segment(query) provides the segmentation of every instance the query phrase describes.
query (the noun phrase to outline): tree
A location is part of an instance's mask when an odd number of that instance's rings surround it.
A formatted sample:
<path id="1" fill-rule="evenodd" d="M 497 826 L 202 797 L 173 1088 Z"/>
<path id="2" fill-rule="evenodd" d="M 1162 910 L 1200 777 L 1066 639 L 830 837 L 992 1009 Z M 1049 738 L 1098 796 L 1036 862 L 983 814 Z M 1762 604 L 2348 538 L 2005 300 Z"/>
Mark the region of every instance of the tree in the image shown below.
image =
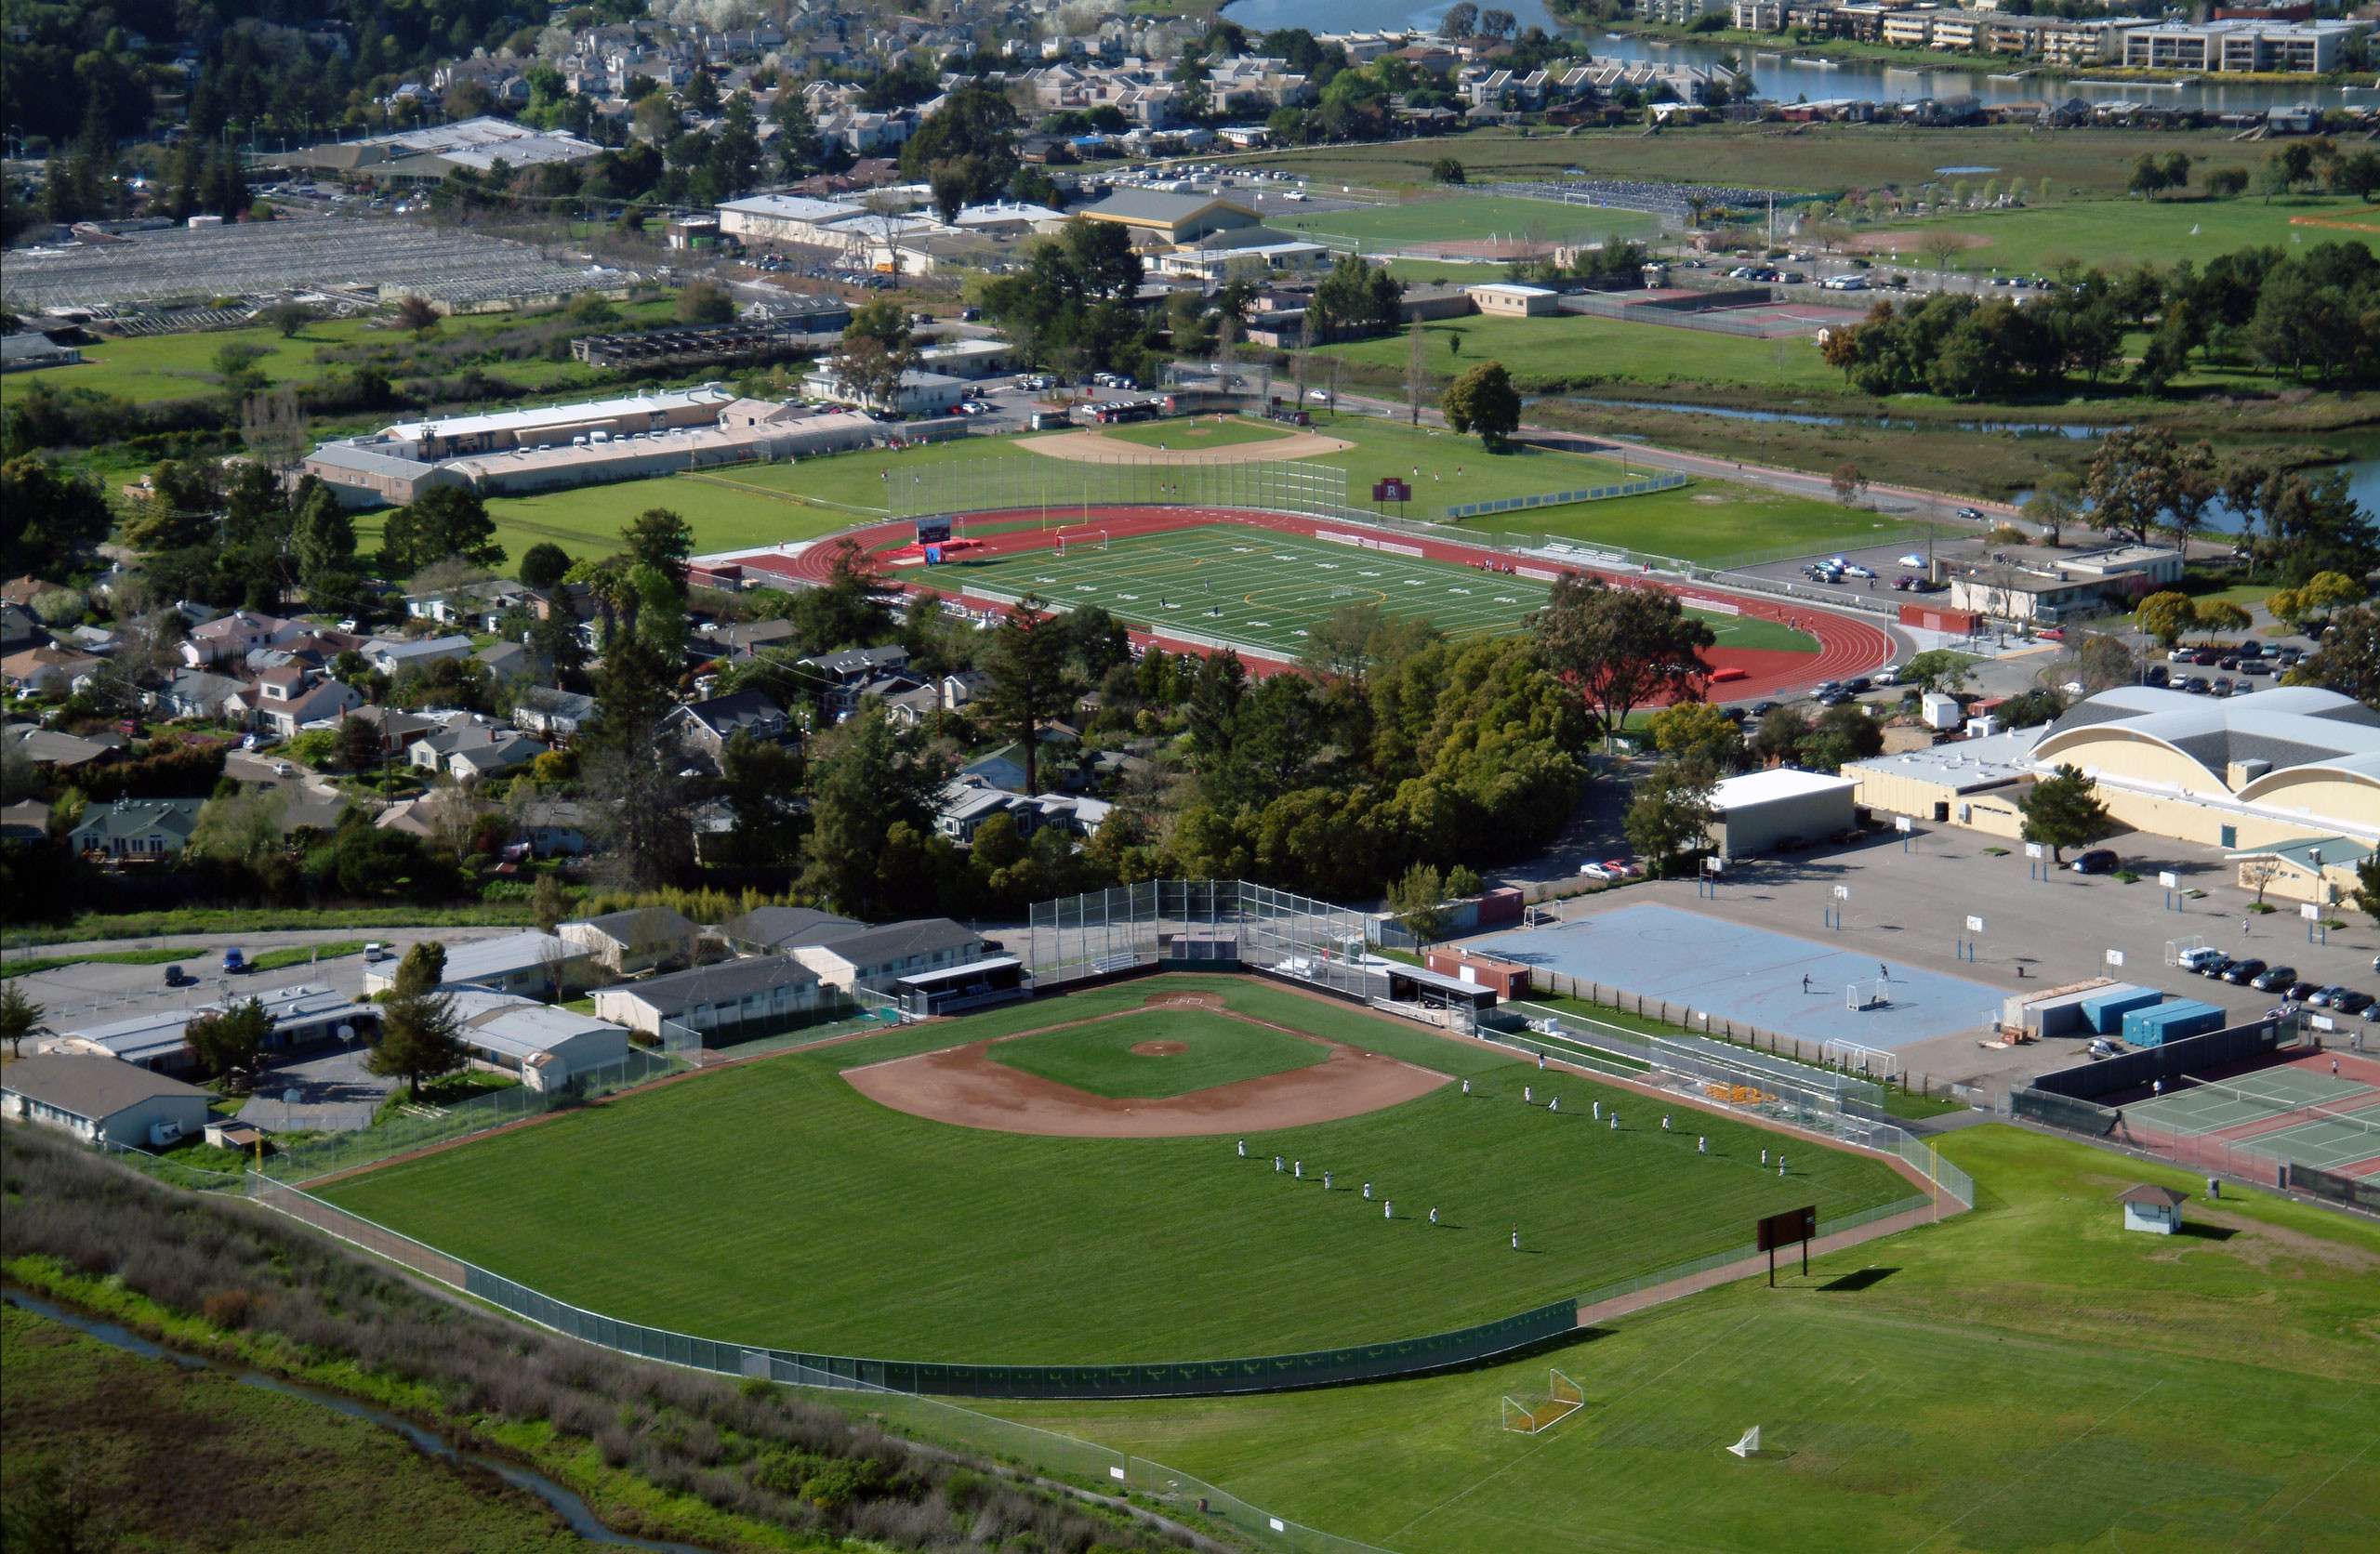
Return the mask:
<path id="1" fill-rule="evenodd" d="M 610 863 L 631 888 L 647 890 L 678 882 L 692 865 L 691 793 L 679 740 L 669 719 L 677 705 L 671 694 L 677 677 L 675 663 L 638 634 L 624 634 L 620 640 L 608 644 L 597 690 L 598 716 L 578 738 L 589 789 L 607 800 L 597 811 L 600 828 L 611 844 Z"/>
<path id="2" fill-rule="evenodd" d="M 356 537 L 351 516 L 334 492 L 319 481 L 312 481 L 297 501 L 291 527 L 290 555 L 312 608 L 323 610 L 329 596 L 350 597 L 360 588 L 356 551 Z"/>
<path id="3" fill-rule="evenodd" d="M 528 547 L 521 559 L 518 571 L 519 580 L 527 586 L 541 590 L 549 590 L 559 586 L 573 563 L 570 555 L 558 545 L 550 541 L 541 541 Z"/>
<path id="4" fill-rule="evenodd" d="M 2330 631 L 2323 632 L 2323 643 L 2290 670 L 2290 685 L 2325 685 L 2380 712 L 2380 610 L 2359 603 L 2352 609 L 2344 609 L 2330 618 Z"/>
<path id="5" fill-rule="evenodd" d="M 496 568 L 503 563 L 506 552 L 495 539 L 495 526 L 477 490 L 459 485 L 436 485 L 390 516 L 384 526 L 380 560 L 382 572 L 408 577 L 442 561 L 455 558 L 472 567 Z"/>
<path id="6" fill-rule="evenodd" d="M 186 849 L 192 856 L 258 868 L 284 849 L 283 826 L 288 809 L 287 794 L 278 787 L 242 787 L 223 797 L 209 799 L 201 809 Z"/>
<path id="7" fill-rule="evenodd" d="M 840 348 L 827 361 L 828 369 L 847 391 L 871 403 L 888 407 L 897 404 L 902 377 L 915 367 L 919 359 L 906 312 L 894 301 L 880 299 L 857 309 L 842 335 Z"/>
<path id="8" fill-rule="evenodd" d="M 26 453 L 0 464 L 0 553 L 9 573 L 56 573 L 75 570 L 87 553 L 106 540 L 114 520 L 98 484 L 85 476 L 62 473 L 45 457 Z M 21 402 L 10 405 L 12 414 L 21 412 Z"/>
<path id="9" fill-rule="evenodd" d="M 1937 271 L 1945 271 L 1967 244 L 1964 234 L 1945 228 L 1934 227 L 1924 230 L 1918 244 L 1919 251 L 1932 260 Z"/>
<path id="10" fill-rule="evenodd" d="M 1352 254 L 1335 261 L 1329 272 L 1316 284 L 1309 317 L 1319 315 L 1319 332 L 1326 336 L 1368 335 L 1394 329 L 1402 317 L 1402 285 L 1382 267 L 1376 267 Z"/>
<path id="11" fill-rule="evenodd" d="M 293 301 L 274 303 L 256 314 L 256 321 L 274 329 L 283 338 L 293 338 L 318 317 L 316 310 L 308 305 Z"/>
<path id="12" fill-rule="evenodd" d="M 960 204 L 982 202 L 1001 193 L 1019 169 L 1013 143 L 1020 126 L 1015 110 L 1001 88 L 985 82 L 971 82 L 945 94 L 935 110 L 922 120 L 900 150 L 902 172 L 910 179 L 940 185 L 945 176 L 953 179 L 955 194 Z"/>
<path id="13" fill-rule="evenodd" d="M 2185 635 L 2200 626 L 2198 610 L 2188 596 L 2174 590 L 2164 590 L 2144 597 L 2135 608 L 2135 623 L 2140 630 L 2154 638 L 2169 650 Z"/>
<path id="14" fill-rule="evenodd" d="M 2269 854 L 2264 854 L 2242 861 L 2239 866 L 2238 881 L 2242 887 L 2254 889 L 2256 907 L 2263 907 L 2268 889 L 2282 874 L 2282 863 L 2279 858 Z"/>
<path id="15" fill-rule="evenodd" d="M 252 998 L 233 1003 L 229 1009 L 199 1016 L 185 1026 L 184 1036 L 204 1072 L 211 1078 L 226 1078 L 235 1073 L 247 1076 L 252 1085 L 259 1056 L 273 1026 L 259 999 Z"/>
<path id="16" fill-rule="evenodd" d="M 679 294 L 676 313 L 681 322 L 693 324 L 714 324 L 733 322 L 736 312 L 734 298 L 724 288 L 712 281 L 698 279 L 686 285 Z"/>
<path id="17" fill-rule="evenodd" d="M 2053 862 L 2061 862 L 2064 847 L 2082 847 L 2107 830 L 2109 813 L 2096 796 L 2095 781 L 2070 763 L 2060 763 L 2050 777 L 2040 779 L 2020 804 L 2025 816 L 2021 832 L 2025 840 L 2053 847 Z"/>
<path id="18" fill-rule="evenodd" d="M 1064 627 L 1038 596 L 1027 594 L 1008 613 L 993 635 L 985 667 L 992 683 L 984 699 L 985 719 L 1021 745 L 1027 793 L 1038 793 L 1038 731 L 1042 721 L 1064 710 L 1076 693 L 1067 661 L 1068 646 Z"/>
<path id="19" fill-rule="evenodd" d="M 1533 622 L 1547 665 L 1580 691 L 1606 738 L 1620 730 L 1634 708 L 1664 697 L 1678 699 L 1696 695 L 1708 669 L 1698 654 L 1716 642 L 1707 624 L 1685 612 L 1676 594 L 1653 586 L 1608 586 L 1594 577 L 1573 573 L 1558 580 Z"/>
<path id="20" fill-rule="evenodd" d="M 1846 506 L 1852 505 L 1868 489 L 1868 480 L 1856 464 L 1846 461 L 1835 467 L 1831 477 L 1831 483 L 1837 501 Z"/>
<path id="21" fill-rule="evenodd" d="M 2054 547 L 2060 544 L 2063 530 L 2082 519 L 2082 511 L 2066 477 L 2047 481 L 2030 496 L 2020 510 L 2024 519 L 2040 528 L 2047 544 Z"/>
<path id="22" fill-rule="evenodd" d="M 1481 9 L 1471 0 L 1459 0 L 1443 15 L 1438 34 L 1445 39 L 1459 41 L 1475 35 Z"/>
<path id="23" fill-rule="evenodd" d="M 905 823 L 923 832 L 931 829 L 931 804 L 947 779 L 948 762 L 929 753 L 921 738 L 893 729 L 879 701 L 869 700 L 850 719 L 814 740 L 808 768 L 812 826 L 798 888 L 804 895 L 862 918 L 872 915 L 890 889 L 879 866 L 892 826 Z"/>
<path id="24" fill-rule="evenodd" d="M 1624 818 L 1625 834 L 1650 874 L 1667 875 L 1678 858 L 1708 847 L 1710 831 L 1718 815 L 1713 801 L 1715 776 L 1709 769 L 1691 761 L 1664 760 L 1636 784 Z"/>
<path id="25" fill-rule="evenodd" d="M 459 1039 L 461 1021 L 452 996 L 436 991 L 444 976 L 445 953 L 442 942 L 423 940 L 408 950 L 381 1005 L 380 1035 L 366 1056 L 366 1066 L 373 1073 L 405 1079 L 409 1100 L 418 1101 L 421 1080 L 451 1073 L 463 1065 L 467 1056 Z"/>
<path id="26" fill-rule="evenodd" d="M 1387 897 L 1391 912 L 1419 943 L 1424 946 L 1444 938 L 1449 916 L 1443 907 L 1449 895 L 1443 876 L 1436 867 L 1417 862 L 1389 887 Z"/>
<path id="27" fill-rule="evenodd" d="M 2211 196 L 2222 199 L 2233 199 L 2244 192 L 2250 181 L 2247 170 L 2240 167 L 2228 167 L 2214 170 L 2206 177 L 2205 187 Z"/>
<path id="28" fill-rule="evenodd" d="M 681 594 L 686 583 L 687 563 L 694 547 L 693 530 L 683 518 L 668 508 L 655 507 L 645 510 L 622 528 L 622 538 L 628 555 L 665 575 Z"/>
<path id="29" fill-rule="evenodd" d="M 2196 628 L 2212 636 L 2246 631 L 2253 623 L 2253 618 L 2245 609 L 2228 600 L 2215 599 L 2196 607 Z"/>
<path id="30" fill-rule="evenodd" d="M 798 805 L 804 780 L 804 765 L 798 745 L 761 740 L 739 731 L 721 751 L 720 789 L 735 823 L 725 838 L 733 863 L 747 867 L 779 867 L 793 861 L 799 849 L 802 818 Z"/>
<path id="31" fill-rule="evenodd" d="M 407 294 L 399 298 L 393 309 L 392 317 L 398 327 L 417 336 L 425 336 L 437 328 L 442 316 L 434 304 L 427 298 L 415 294 Z"/>
<path id="32" fill-rule="evenodd" d="M 2144 543 L 2151 529 L 2167 531 L 2183 543 L 2197 530 L 2203 510 L 2218 494 L 2214 453 L 2205 441 L 2184 445 L 2165 428 L 2137 428 L 2114 431 L 2103 440 L 2091 466 L 2084 488 L 2094 502 L 2093 522 L 2106 532 Z"/>
<path id="33" fill-rule="evenodd" d="M 2354 895 L 2357 907 L 2380 923 L 2380 851 L 2363 859 L 2357 869 L 2358 888 Z"/>
<path id="34" fill-rule="evenodd" d="M 1744 744 L 1739 727 L 1718 708 L 1705 702 L 1678 702 L 1653 714 L 1647 724 L 1656 748 L 1664 757 L 1692 760 L 1714 771 L 1726 771 L 1739 765 Z"/>
<path id="35" fill-rule="evenodd" d="M 1451 185 L 1468 184 L 1466 169 L 1461 161 L 1451 156 L 1444 156 L 1434 161 L 1430 169 L 1430 176 L 1435 182 Z"/>
<path id="36" fill-rule="evenodd" d="M 1801 747 L 1802 764 L 1816 770 L 1837 772 L 1844 764 L 1871 757 L 1883 752 L 1883 731 L 1877 719 L 1859 703 L 1844 703 L 1822 711 Z"/>
<path id="37" fill-rule="evenodd" d="M 1488 361 L 1468 370 L 1445 390 L 1441 406 L 1450 428 L 1459 434 L 1477 433 L 1489 452 L 1500 451 L 1517 428 L 1522 409 L 1520 396 L 1502 363 Z"/>
<path id="38" fill-rule="evenodd" d="M 1949 650 L 1936 649 L 1916 653 L 1895 674 L 1897 684 L 1913 687 L 1923 692 L 1938 691 L 1954 694 L 1966 684 L 1972 674 L 1972 661 L 1970 656 Z"/>
<path id="39" fill-rule="evenodd" d="M 0 1040 L 8 1043 L 11 1058 L 21 1058 L 21 1041 L 47 1030 L 43 1022 L 46 1011 L 44 1006 L 33 1001 L 12 978 L 0 983 Z"/>

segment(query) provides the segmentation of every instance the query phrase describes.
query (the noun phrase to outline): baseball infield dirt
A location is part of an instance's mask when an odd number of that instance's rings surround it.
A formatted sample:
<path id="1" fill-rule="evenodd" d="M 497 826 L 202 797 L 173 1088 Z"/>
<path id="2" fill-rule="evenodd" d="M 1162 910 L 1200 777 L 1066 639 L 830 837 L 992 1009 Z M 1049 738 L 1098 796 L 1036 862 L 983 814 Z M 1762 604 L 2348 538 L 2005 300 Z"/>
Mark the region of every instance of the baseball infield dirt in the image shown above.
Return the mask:
<path id="1" fill-rule="evenodd" d="M 1038 1136 L 1127 1139 L 1189 1137 L 1253 1132 L 1356 1116 L 1416 1099 L 1451 1081 L 1443 1073 L 1269 1022 L 1251 1021 L 1330 1049 L 1320 1064 L 1170 1098 L 1118 1099 L 1097 1096 L 992 1061 L 985 1054 L 993 1040 L 845 1071 L 841 1077 L 866 1097 L 897 1111 L 956 1126 Z M 1216 998 L 1159 994 L 1143 1007 L 1197 1005 L 1229 1014 Z M 993 1039 L 1009 1040 L 1117 1017 L 1108 1015 Z M 1181 1048 L 1183 1044 L 1158 1041 L 1138 1044 L 1133 1050 Z"/>
<path id="2" fill-rule="evenodd" d="M 1299 432 L 1265 441 L 1203 448 L 1161 448 L 1108 439 L 1095 430 L 1086 429 L 1051 436 L 1024 439 L 1013 444 L 1018 448 L 1054 458 L 1097 464 L 1183 466 L 1300 460 L 1352 449 L 1351 442 L 1312 432 Z"/>

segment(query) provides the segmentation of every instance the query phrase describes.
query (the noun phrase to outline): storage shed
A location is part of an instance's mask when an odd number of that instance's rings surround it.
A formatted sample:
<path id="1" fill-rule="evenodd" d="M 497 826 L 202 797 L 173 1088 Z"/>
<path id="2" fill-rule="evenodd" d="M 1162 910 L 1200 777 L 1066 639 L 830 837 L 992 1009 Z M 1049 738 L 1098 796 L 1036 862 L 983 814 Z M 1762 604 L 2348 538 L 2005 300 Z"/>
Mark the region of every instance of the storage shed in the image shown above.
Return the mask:
<path id="1" fill-rule="evenodd" d="M 1527 966 L 1454 949 L 1432 948 L 1424 956 L 1428 970 L 1492 990 L 1502 1000 L 1509 1001 L 1527 996 L 1529 990 L 1529 973 Z"/>
<path id="2" fill-rule="evenodd" d="M 1732 859 L 1777 849 L 1781 843 L 1818 840 L 1852 828 L 1857 823 L 1854 780 L 1784 767 L 1726 778 L 1716 784 L 1712 801 L 1716 814 L 1710 832 L 1711 845 L 1724 857 Z"/>
<path id="3" fill-rule="evenodd" d="M 2149 1185 L 2132 1187 L 2118 1197 L 2122 1208 L 2122 1229 L 2163 1235 L 2175 1235 L 2183 1226 L 2182 1205 L 2187 1202 L 2186 1195 L 2173 1189 Z"/>
<path id="4" fill-rule="evenodd" d="M 2103 1035 L 2119 1034 L 2122 1028 L 2124 1017 L 2131 1012 L 2154 1006 L 2162 1000 L 2163 994 L 2156 990 L 2121 983 L 2086 1000 L 2083 1005 L 2083 1020 L 2093 1033 Z"/>
<path id="5" fill-rule="evenodd" d="M 2221 1029 L 2228 1018 L 2220 1007 L 2201 1001 L 2182 999 L 2128 1011 L 2122 1019 L 2121 1034 L 2128 1047 L 2149 1047 Z"/>

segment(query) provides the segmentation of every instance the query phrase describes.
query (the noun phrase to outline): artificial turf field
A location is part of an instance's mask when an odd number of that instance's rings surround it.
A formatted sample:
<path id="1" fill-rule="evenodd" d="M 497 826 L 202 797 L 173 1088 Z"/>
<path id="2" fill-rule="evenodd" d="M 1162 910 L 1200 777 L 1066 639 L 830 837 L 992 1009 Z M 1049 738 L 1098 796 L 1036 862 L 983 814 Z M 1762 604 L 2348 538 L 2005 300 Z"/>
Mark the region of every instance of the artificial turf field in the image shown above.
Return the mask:
<path id="1" fill-rule="evenodd" d="M 1095 521 L 1059 532 L 1065 545 L 934 568 L 918 580 L 957 591 L 985 587 L 1019 597 L 1031 593 L 1069 607 L 1101 606 L 1121 620 L 1164 631 L 1192 632 L 1275 655 L 1298 656 L 1306 649 L 1311 629 L 1348 606 L 1376 605 L 1388 616 L 1424 618 L 1452 639 L 1516 633 L 1547 600 L 1550 586 L 1531 579 L 1226 522 L 1111 538 Z M 1710 626 L 1722 647 L 1813 652 L 1817 644 L 1807 635 L 1769 620 L 1691 612 Z"/>
<path id="2" fill-rule="evenodd" d="M 1097 1095 L 1123 1099 L 1161 1099 L 1311 1066 L 1328 1059 L 1329 1047 L 1254 1022 L 1197 1009 L 1176 1008 L 1132 1014 L 1091 1024 L 1041 1032 L 991 1044 L 985 1054 L 991 1060 Z M 1183 1050 L 1163 1053 L 1132 1050 L 1153 1043 L 1177 1044 Z"/>
<path id="3" fill-rule="evenodd" d="M 1624 1318 L 1560 1349 L 1480 1370 L 1359 1387 L 1231 1399 L 972 1405 L 1195 1473 L 1277 1514 L 1405 1554 L 1501 1554 L 1510 1550 L 1985 1551 L 2365 1550 L 2380 1541 L 2380 1230 L 2338 1213 L 2228 1187 L 2216 1205 L 2190 1175 L 2003 1126 L 1949 1134 L 1939 1147 L 1977 1178 L 1982 1200 L 1974 1212 L 1788 1269 L 1774 1292 L 1752 1280 Z M 2115 1194 L 2143 1181 L 2190 1191 L 2195 1231 L 2163 1239 L 2120 1229 Z M 1581 1383 L 1586 1406 L 1540 1437 L 1501 1431 L 1498 1398 L 1544 1393 L 1549 1364 Z M 1746 1462 L 1722 1450 L 1755 1424 L 1768 1455 Z M 864 1406 L 931 1429 L 948 1416 L 877 1402 Z"/>
<path id="4" fill-rule="evenodd" d="M 1824 1221 L 1908 1197 L 1908 1182 L 1875 1160 L 1796 1142 L 1785 1179 L 1757 1162 L 1778 1137 L 1723 1118 L 1695 1119 L 1712 1152 L 1698 1155 L 1693 1132 L 1662 1133 L 1656 1102 L 1564 1075 L 1560 1113 L 1521 1102 L 1522 1086 L 1550 1081 L 1504 1052 L 1251 981 L 1189 975 L 1144 980 L 711 1073 L 334 1183 L 324 1198 L 580 1307 L 681 1332 L 778 1348 L 924 1360 L 1031 1363 L 1231 1358 L 1422 1335 L 1490 1320 L 1743 1244 L 1760 1215 L 1815 1202 Z M 1038 1138 L 937 1124 L 876 1105 L 840 1078 L 842 1069 L 1130 1008 L 1168 991 L 1223 994 L 1233 1010 L 1473 1080 L 1363 1117 L 1249 1136 L 1246 1161 L 1230 1136 L 1143 1140 Z M 1352 1192 L 1324 1192 L 1314 1178 L 1322 1168 L 1377 1181 L 1401 1210 L 1390 1222 Z M 1269 1169 L 1275 1151 L 1306 1163 L 1302 1183 Z M 1593 1100 L 1622 1110 L 1618 1133 L 1591 1119 Z"/>

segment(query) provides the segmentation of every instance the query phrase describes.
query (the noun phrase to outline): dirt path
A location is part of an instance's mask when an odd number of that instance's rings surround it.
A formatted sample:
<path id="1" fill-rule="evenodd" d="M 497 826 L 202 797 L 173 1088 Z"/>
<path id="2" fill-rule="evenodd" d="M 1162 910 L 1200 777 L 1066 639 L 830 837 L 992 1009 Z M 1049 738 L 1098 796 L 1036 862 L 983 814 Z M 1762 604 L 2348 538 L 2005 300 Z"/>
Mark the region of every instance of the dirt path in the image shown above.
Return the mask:
<path id="1" fill-rule="evenodd" d="M 1054 436 L 1019 440 L 1015 447 L 1051 457 L 1091 464 L 1188 466 L 1299 460 L 1344 452 L 1355 444 L 1314 432 L 1297 432 L 1269 440 L 1206 448 L 1160 448 L 1110 439 L 1094 430 L 1085 429 Z"/>
<path id="2" fill-rule="evenodd" d="M 1176 1138 L 1257 1132 L 1356 1116 L 1410 1100 L 1451 1082 L 1448 1075 L 1339 1042 L 1234 1013 L 1216 997 L 1173 994 L 1155 995 L 1140 1007 L 844 1071 L 841 1077 L 862 1094 L 892 1109 L 949 1125 L 1036 1136 L 1122 1139 Z M 1286 1034 L 1330 1050 L 1319 1064 L 1165 1098 L 1102 1097 L 991 1060 L 986 1051 L 995 1043 L 1109 1021 L 1170 1006 L 1188 1006 Z"/>

